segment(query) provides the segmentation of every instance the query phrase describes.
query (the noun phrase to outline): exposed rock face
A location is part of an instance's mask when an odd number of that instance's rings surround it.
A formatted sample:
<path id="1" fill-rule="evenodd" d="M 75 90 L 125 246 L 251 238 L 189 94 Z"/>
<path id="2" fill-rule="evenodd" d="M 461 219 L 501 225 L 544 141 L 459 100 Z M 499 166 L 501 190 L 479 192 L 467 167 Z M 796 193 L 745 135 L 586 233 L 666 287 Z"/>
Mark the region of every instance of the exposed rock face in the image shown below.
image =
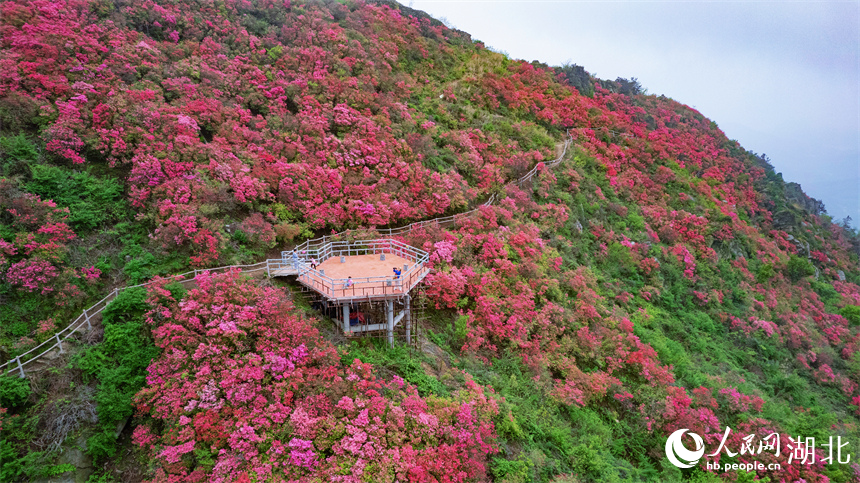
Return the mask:
<path id="1" fill-rule="evenodd" d="M 784 210 L 773 215 L 773 226 L 778 229 L 783 230 L 789 229 L 797 225 L 798 219 L 796 215 L 790 211 Z"/>
<path id="2" fill-rule="evenodd" d="M 797 204 L 810 214 L 816 215 L 820 215 L 826 210 L 823 202 L 814 198 L 810 197 L 803 192 L 800 185 L 798 183 L 790 182 L 785 184 L 785 193 L 787 198 Z"/>
<path id="3" fill-rule="evenodd" d="M 41 479 L 34 480 L 34 483 L 77 483 L 77 480 L 75 478 L 75 473 L 71 472 L 67 472 L 57 476 L 41 478 Z"/>
<path id="4" fill-rule="evenodd" d="M 86 483 L 91 475 L 94 471 L 93 458 L 86 454 L 86 438 L 80 435 L 73 446 L 63 448 L 60 456 L 57 462 L 58 465 L 69 464 L 73 465 L 77 469 L 74 471 L 69 471 L 55 476 L 42 478 L 34 481 L 34 483 Z"/>

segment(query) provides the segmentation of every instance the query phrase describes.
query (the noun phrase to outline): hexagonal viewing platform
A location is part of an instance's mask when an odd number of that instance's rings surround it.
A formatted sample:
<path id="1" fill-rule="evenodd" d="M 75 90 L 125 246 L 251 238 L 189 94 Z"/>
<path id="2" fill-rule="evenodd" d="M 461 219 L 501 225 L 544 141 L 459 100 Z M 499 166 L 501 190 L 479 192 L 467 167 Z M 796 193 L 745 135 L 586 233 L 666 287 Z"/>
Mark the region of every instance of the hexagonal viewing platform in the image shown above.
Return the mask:
<path id="1" fill-rule="evenodd" d="M 392 239 L 382 239 L 351 242 L 343 241 L 328 241 L 324 239 L 307 241 L 293 250 L 282 252 L 282 259 L 268 260 L 268 272 L 270 276 L 296 276 L 298 282 L 322 296 L 327 307 L 332 305 L 342 307 L 342 322 L 344 332 L 348 334 L 387 331 L 389 341 L 393 341 L 392 330 L 402 320 L 406 320 L 408 339 L 410 330 L 410 290 L 419 284 L 430 271 L 426 266 L 428 253 Z M 369 313 L 368 306 L 384 303 L 384 319 L 374 323 L 366 323 L 364 313 Z M 402 307 L 402 311 L 395 317 L 395 304 Z M 395 267 L 401 272 L 398 276 L 394 271 Z"/>

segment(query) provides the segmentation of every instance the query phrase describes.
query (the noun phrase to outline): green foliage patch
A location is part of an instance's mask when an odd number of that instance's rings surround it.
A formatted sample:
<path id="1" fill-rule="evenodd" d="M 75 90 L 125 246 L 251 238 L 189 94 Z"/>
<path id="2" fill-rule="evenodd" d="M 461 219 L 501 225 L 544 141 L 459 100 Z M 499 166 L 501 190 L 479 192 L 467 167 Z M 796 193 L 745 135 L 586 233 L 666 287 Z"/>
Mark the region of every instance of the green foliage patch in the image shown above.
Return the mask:
<path id="1" fill-rule="evenodd" d="M 358 359 L 365 363 L 369 363 L 380 369 L 393 371 L 409 383 L 415 385 L 421 395 L 435 394 L 442 396 L 450 395 L 448 389 L 434 376 L 427 374 L 421 363 L 427 361 L 421 354 L 401 345 L 389 346 L 386 341 L 379 339 L 365 339 L 352 342 L 341 355 L 341 360 L 344 365 L 351 364 L 354 359 Z"/>
<path id="2" fill-rule="evenodd" d="M 158 357 L 159 351 L 153 344 L 149 330 L 142 316 L 150 308 L 146 302 L 146 291 L 143 287 L 122 291 L 103 311 L 104 338 L 101 343 L 85 350 L 75 360 L 75 365 L 87 375 L 98 380 L 98 391 L 95 398 L 98 405 L 99 429 L 87 442 L 88 452 L 97 459 L 112 456 L 116 450 L 116 439 L 114 435 L 118 423 L 132 415 L 132 398 L 145 383 L 145 370 L 153 358 Z"/>
<path id="3" fill-rule="evenodd" d="M 16 175 L 25 173 L 28 166 L 34 163 L 38 158 L 39 154 L 35 144 L 23 133 L 12 136 L 0 136 L 0 176 L 10 177 Z"/>
<path id="4" fill-rule="evenodd" d="M 34 193 L 45 199 L 51 199 L 59 205 L 68 207 L 70 211 L 69 224 L 77 231 L 95 229 L 109 222 L 123 218 L 129 213 L 124 194 L 124 187 L 118 179 L 111 177 L 100 177 L 87 172 L 75 171 L 57 166 L 37 164 L 31 167 L 32 178 L 25 186 L 26 191 Z"/>
<path id="5" fill-rule="evenodd" d="M 15 408 L 25 403 L 30 393 L 30 387 L 29 380 L 25 378 L 20 378 L 13 375 L 0 375 L 0 407 L 7 408 Z"/>
<path id="6" fill-rule="evenodd" d="M 806 277 L 814 274 L 815 270 L 812 264 L 808 259 L 800 257 L 796 255 L 791 255 L 785 270 L 786 274 L 792 281 L 796 282 Z"/>

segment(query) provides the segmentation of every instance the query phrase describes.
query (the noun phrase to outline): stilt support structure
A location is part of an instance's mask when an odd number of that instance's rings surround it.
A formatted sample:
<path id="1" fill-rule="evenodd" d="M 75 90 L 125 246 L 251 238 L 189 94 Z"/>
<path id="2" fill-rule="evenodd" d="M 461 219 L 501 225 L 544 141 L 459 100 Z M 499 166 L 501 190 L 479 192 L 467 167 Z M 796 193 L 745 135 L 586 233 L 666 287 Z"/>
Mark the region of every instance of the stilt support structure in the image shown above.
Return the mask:
<path id="1" fill-rule="evenodd" d="M 394 300 L 386 300 L 386 313 L 387 327 L 386 332 L 388 341 L 390 346 L 393 346 L 394 342 L 394 335 L 393 337 L 395 323 L 394 312 Z"/>
<path id="2" fill-rule="evenodd" d="M 350 307 L 348 303 L 343 305 L 343 329 L 345 333 L 350 332 Z"/>

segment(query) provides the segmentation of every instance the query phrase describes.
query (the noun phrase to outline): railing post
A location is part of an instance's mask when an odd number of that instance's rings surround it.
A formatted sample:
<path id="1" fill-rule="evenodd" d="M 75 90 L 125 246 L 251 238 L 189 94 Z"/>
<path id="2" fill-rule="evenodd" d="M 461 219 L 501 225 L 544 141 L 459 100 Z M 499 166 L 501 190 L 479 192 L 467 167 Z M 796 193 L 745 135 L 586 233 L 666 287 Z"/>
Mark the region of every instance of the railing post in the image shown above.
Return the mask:
<path id="1" fill-rule="evenodd" d="M 90 318 L 88 314 L 86 309 L 84 309 L 83 312 L 85 319 L 89 331 L 90 330 L 92 329 L 91 321 L 90 323 Z"/>
<path id="2" fill-rule="evenodd" d="M 64 353 L 63 346 L 62 348 L 62 343 L 59 337 L 59 333 L 55 333 L 55 337 L 57 342 L 57 346 L 59 347 L 59 351 L 61 354 Z"/>
<path id="3" fill-rule="evenodd" d="M 20 356 L 19 355 L 16 359 L 17 364 L 19 372 L 19 378 L 24 378 L 26 377 L 23 369 L 23 366 L 20 360 Z"/>

